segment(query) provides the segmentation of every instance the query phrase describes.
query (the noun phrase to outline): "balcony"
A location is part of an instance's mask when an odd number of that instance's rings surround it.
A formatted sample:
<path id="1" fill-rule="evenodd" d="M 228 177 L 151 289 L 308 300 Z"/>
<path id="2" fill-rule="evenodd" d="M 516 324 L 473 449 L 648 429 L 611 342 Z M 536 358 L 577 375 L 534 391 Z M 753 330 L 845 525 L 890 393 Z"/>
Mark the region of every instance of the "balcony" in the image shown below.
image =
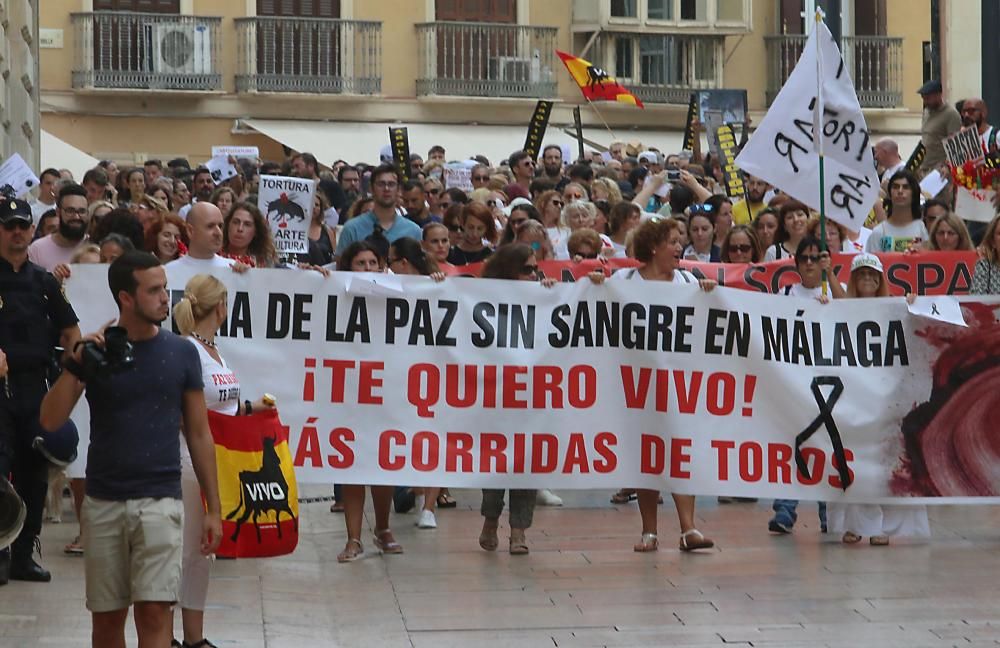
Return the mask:
<path id="1" fill-rule="evenodd" d="M 71 13 L 75 37 L 75 68 L 72 74 L 73 88 L 128 89 L 186 91 L 220 91 L 222 87 L 219 59 L 221 17 L 216 17 L 126 12 Z"/>
<path id="2" fill-rule="evenodd" d="M 600 35 L 595 43 L 591 62 L 604 68 L 645 103 L 674 104 L 688 104 L 691 93 L 698 90 L 723 88 L 724 35 L 715 36 L 676 34 L 644 34 L 605 32 Z"/>
<path id="3" fill-rule="evenodd" d="M 238 36 L 238 69 L 236 81 L 237 92 L 258 92 L 372 95 L 381 93 L 381 22 L 280 17 L 254 17 L 235 19 Z"/>
<path id="4" fill-rule="evenodd" d="M 902 106 L 902 38 L 879 36 L 849 36 L 841 39 L 841 51 L 846 67 L 850 72 L 862 108 L 896 108 Z M 766 96 L 768 105 L 772 103 L 778 92 L 791 73 L 805 45 L 807 37 L 800 35 L 765 36 L 768 75 Z"/>
<path id="5" fill-rule="evenodd" d="M 530 98 L 553 97 L 557 92 L 554 66 L 557 28 L 487 23 L 435 22 L 416 24 L 419 48 L 419 68 L 416 89 L 417 96 L 438 95 L 482 97 L 513 97 Z"/>

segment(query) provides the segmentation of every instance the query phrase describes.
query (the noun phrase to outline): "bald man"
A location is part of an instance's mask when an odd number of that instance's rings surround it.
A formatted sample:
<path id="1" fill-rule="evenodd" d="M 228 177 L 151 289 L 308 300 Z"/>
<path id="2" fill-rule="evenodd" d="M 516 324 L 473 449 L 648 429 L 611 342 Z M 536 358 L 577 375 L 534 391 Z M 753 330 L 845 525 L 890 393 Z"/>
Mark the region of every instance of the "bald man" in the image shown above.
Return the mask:
<path id="1" fill-rule="evenodd" d="M 893 140 L 889 138 L 885 138 L 876 143 L 874 150 L 874 157 L 877 164 L 883 170 L 881 178 L 886 179 L 890 178 L 895 173 L 905 167 L 905 163 L 901 158 L 899 154 L 898 144 Z"/>
<path id="2" fill-rule="evenodd" d="M 190 268 L 198 272 L 203 272 L 211 274 L 213 270 L 232 267 L 235 262 L 219 255 L 223 244 L 223 216 L 219 208 L 209 202 L 197 202 L 192 205 L 187 217 L 186 226 L 190 241 L 187 254 L 167 264 L 168 270 L 174 268 Z"/>
<path id="3" fill-rule="evenodd" d="M 983 145 L 987 151 L 994 152 L 998 150 L 998 134 L 996 129 L 987 122 L 988 110 L 986 103 L 982 98 L 974 97 L 963 100 L 961 114 L 962 124 L 964 128 L 975 127 L 980 135 Z"/>

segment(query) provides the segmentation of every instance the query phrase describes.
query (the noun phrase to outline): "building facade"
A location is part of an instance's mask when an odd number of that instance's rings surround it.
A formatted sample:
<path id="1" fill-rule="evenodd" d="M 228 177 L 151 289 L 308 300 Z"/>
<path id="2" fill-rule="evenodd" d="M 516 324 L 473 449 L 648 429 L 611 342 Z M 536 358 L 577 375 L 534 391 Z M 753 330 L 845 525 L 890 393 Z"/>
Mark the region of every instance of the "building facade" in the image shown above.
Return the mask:
<path id="1" fill-rule="evenodd" d="M 549 132 L 559 134 L 583 98 L 556 56 L 556 48 L 585 57 L 617 77 L 646 103 L 645 111 L 624 105 L 583 106 L 585 136 L 602 145 L 613 139 L 641 140 L 667 149 L 679 139 L 692 89 L 747 88 L 751 116 L 758 121 L 800 53 L 814 8 L 813 0 L 381 0 L 44 0 L 40 16 L 42 125 L 47 131 L 94 156 L 131 164 L 147 158 L 188 157 L 193 163 L 208 158 L 212 145 L 257 145 L 265 158 L 281 158 L 285 148 L 312 151 L 322 160 L 374 160 L 388 139 L 386 125 L 408 125 L 416 153 L 440 139 L 447 141 L 450 159 L 476 154 L 478 137 L 494 156 L 518 149 L 537 98 L 557 100 Z M 830 27 L 839 35 L 873 132 L 918 133 L 923 49 L 931 34 L 929 5 L 902 0 L 838 0 Z"/>

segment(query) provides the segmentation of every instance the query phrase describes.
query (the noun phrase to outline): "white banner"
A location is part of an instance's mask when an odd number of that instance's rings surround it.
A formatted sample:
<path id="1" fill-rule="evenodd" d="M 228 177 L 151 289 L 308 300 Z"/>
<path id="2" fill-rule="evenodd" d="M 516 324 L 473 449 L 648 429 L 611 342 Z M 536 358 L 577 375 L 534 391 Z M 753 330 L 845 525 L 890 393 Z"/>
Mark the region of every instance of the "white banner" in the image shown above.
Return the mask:
<path id="1" fill-rule="evenodd" d="M 316 188 L 316 180 L 282 176 L 261 175 L 258 193 L 258 205 L 271 227 L 276 249 L 280 255 L 289 254 L 303 254 L 308 252 L 308 234 Z"/>
<path id="2" fill-rule="evenodd" d="M 871 148 L 871 139 L 848 69 L 832 36 L 824 23 L 820 22 L 809 36 L 798 62 L 759 126 L 736 160 L 738 166 L 744 171 L 764 179 L 815 210 L 820 210 L 820 182 L 818 149 L 814 137 L 814 113 L 818 108 L 817 37 L 822 57 L 822 115 L 819 125 L 823 134 L 822 150 L 825 158 L 825 208 L 827 216 L 854 231 L 858 232 L 879 195 L 879 183 Z"/>
<path id="3" fill-rule="evenodd" d="M 973 364 L 1000 333 L 992 306 L 967 302 L 969 329 L 911 315 L 903 299 L 819 301 L 720 288 L 706 294 L 693 287 L 654 282 L 575 283 L 547 289 L 536 283 L 450 277 L 440 284 L 423 277 L 395 277 L 402 291 L 348 291 L 348 284 L 374 275 L 253 269 L 244 275 L 226 272 L 217 275 L 229 286 L 230 317 L 217 344 L 240 378 L 244 399 L 256 399 L 265 391 L 276 395 L 301 482 L 492 487 L 607 488 L 635 486 L 685 493 L 809 499 L 830 501 L 985 502 L 1000 489 L 992 410 L 997 397 L 996 368 Z M 103 266 L 75 266 L 66 289 L 88 332 L 115 314 Z M 189 275 L 170 274 L 172 301 L 179 299 Z M 809 436 L 800 444 L 806 472 L 796 469 L 796 437 Z M 838 465 L 846 466 L 850 486 L 843 492 Z M 844 464 L 835 458 L 842 442 Z"/>

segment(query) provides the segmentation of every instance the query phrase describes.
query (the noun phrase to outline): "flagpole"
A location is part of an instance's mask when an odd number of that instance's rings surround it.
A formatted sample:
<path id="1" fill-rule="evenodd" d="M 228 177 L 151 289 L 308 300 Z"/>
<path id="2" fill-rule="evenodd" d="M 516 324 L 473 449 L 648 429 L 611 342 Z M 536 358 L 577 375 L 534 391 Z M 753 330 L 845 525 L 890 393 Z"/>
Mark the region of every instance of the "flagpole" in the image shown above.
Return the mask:
<path id="1" fill-rule="evenodd" d="M 817 54 L 817 105 L 814 117 L 814 127 L 816 132 L 819 169 L 820 239 L 820 253 L 829 252 L 827 248 L 825 204 L 825 176 L 823 123 L 824 109 L 822 94 L 823 73 L 822 68 L 822 50 L 818 28 L 822 20 L 822 10 L 817 7 L 815 15 L 815 38 Z M 825 269 L 822 274 L 822 296 L 827 297 L 829 288 L 828 274 Z"/>
<path id="2" fill-rule="evenodd" d="M 589 98 L 585 97 L 591 107 L 598 116 L 607 130 L 611 136 L 613 141 L 617 139 L 615 135 L 610 127 L 597 108 L 594 104 Z"/>

